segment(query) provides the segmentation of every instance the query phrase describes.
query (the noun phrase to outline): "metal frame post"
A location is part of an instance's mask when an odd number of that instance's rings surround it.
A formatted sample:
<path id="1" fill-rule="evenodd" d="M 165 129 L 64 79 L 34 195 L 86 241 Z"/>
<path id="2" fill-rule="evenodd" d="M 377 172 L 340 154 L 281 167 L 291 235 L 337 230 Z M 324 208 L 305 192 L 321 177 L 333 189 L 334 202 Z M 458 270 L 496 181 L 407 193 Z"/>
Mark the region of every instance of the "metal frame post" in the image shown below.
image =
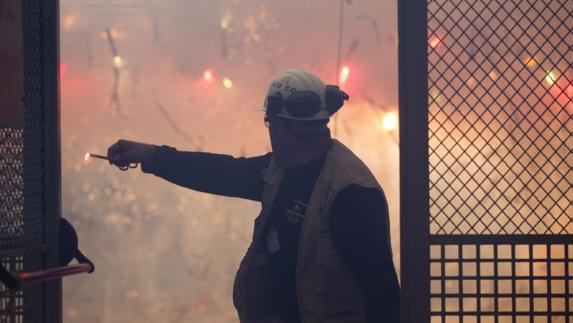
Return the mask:
<path id="1" fill-rule="evenodd" d="M 422 323 L 428 320 L 430 311 L 429 294 L 429 237 L 428 154 L 427 65 L 427 47 L 426 0 L 399 0 L 398 7 L 399 62 L 400 161 L 401 276 L 402 292 L 402 322 Z"/>

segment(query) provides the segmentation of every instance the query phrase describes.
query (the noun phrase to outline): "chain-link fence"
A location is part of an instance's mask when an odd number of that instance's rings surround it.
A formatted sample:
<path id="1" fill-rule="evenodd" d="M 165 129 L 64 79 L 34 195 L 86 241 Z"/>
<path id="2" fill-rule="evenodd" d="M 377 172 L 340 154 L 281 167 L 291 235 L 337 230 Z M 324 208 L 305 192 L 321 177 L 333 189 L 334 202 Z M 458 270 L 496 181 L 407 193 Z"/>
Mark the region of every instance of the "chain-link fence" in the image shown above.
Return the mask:
<path id="1" fill-rule="evenodd" d="M 573 322 L 573 263 L 570 259 L 573 254 L 573 97 L 573 1 L 566 0 L 516 1 L 481 0 L 472 2 L 457 0 L 429 0 L 427 4 L 428 60 L 428 136 L 429 144 L 430 254 L 431 312 L 432 322 Z"/>
<path id="2" fill-rule="evenodd" d="M 428 2 L 429 66 L 429 121 L 431 234 L 569 234 L 573 232 L 573 156 L 571 152 L 573 124 L 573 2 L 564 0 L 526 1 L 462 1 L 438 0 Z"/>

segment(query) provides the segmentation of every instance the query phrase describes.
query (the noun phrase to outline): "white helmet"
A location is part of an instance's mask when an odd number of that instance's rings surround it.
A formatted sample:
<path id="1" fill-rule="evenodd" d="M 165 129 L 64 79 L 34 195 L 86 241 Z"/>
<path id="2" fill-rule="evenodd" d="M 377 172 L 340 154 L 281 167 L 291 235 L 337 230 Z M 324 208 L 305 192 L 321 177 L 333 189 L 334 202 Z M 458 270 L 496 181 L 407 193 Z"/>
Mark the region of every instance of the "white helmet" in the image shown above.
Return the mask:
<path id="1" fill-rule="evenodd" d="M 264 111 L 270 116 L 274 116 L 287 119 L 304 121 L 325 120 L 329 119 L 332 115 L 342 107 L 344 100 L 348 100 L 348 95 L 339 89 L 338 86 L 331 85 L 327 85 L 315 75 L 301 69 L 290 69 L 283 72 L 273 81 L 269 87 L 262 111 Z"/>

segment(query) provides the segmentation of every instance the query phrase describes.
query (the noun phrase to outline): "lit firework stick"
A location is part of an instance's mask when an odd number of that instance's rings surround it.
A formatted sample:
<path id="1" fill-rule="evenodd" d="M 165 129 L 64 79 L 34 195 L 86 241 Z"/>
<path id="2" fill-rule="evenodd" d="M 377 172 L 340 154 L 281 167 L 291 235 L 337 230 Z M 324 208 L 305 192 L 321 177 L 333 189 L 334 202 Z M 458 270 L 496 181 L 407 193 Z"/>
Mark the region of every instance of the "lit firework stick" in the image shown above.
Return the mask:
<path id="1" fill-rule="evenodd" d="M 87 152 L 89 153 L 85 153 L 84 157 L 84 161 L 88 162 L 89 160 L 90 162 L 91 158 L 95 158 L 109 161 L 109 158 L 106 156 L 98 154 L 94 154 Z M 137 168 L 138 164 L 136 163 L 131 163 L 128 165 L 122 166 L 118 166 L 119 169 L 124 171 L 130 168 Z"/>
<path id="2" fill-rule="evenodd" d="M 89 153 L 89 152 L 84 155 L 84 159 L 85 161 L 89 161 L 92 157 L 95 158 L 106 160 L 109 160 L 109 158 L 103 155 Z"/>

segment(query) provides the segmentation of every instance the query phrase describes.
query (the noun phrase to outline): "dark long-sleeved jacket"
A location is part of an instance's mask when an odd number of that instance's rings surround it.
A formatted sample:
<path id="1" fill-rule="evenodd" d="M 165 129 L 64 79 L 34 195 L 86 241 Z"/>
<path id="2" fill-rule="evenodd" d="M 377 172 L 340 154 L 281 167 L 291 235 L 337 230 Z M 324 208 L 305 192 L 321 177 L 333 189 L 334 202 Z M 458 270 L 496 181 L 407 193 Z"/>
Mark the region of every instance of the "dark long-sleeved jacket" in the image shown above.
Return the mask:
<path id="1" fill-rule="evenodd" d="M 386 238 L 389 230 L 385 223 L 388 216 L 387 204 L 384 196 L 379 190 L 367 188 L 356 185 L 350 185 L 337 194 L 333 204 L 331 218 L 331 229 L 335 246 L 355 276 L 364 294 L 368 322 L 399 322 L 399 286 L 392 259 L 391 249 Z M 248 158 L 235 158 L 225 155 L 197 152 L 181 152 L 166 146 L 158 147 L 153 161 L 142 165 L 143 171 L 154 174 L 175 184 L 203 192 L 260 201 L 263 188 L 263 183 L 260 172 L 269 165 L 272 154 Z M 287 291 L 277 294 L 276 304 L 280 304 L 279 311 L 290 320 L 296 323 L 296 298 L 293 291 Z M 290 286 L 288 271 L 294 268 L 293 256 L 280 258 L 282 262 L 278 268 L 284 268 L 285 273 L 276 273 L 277 280 L 288 280 L 276 283 L 279 286 Z M 315 161 L 291 171 L 295 176 L 321 166 L 319 161 Z M 295 236 L 289 241 L 297 241 Z"/>

